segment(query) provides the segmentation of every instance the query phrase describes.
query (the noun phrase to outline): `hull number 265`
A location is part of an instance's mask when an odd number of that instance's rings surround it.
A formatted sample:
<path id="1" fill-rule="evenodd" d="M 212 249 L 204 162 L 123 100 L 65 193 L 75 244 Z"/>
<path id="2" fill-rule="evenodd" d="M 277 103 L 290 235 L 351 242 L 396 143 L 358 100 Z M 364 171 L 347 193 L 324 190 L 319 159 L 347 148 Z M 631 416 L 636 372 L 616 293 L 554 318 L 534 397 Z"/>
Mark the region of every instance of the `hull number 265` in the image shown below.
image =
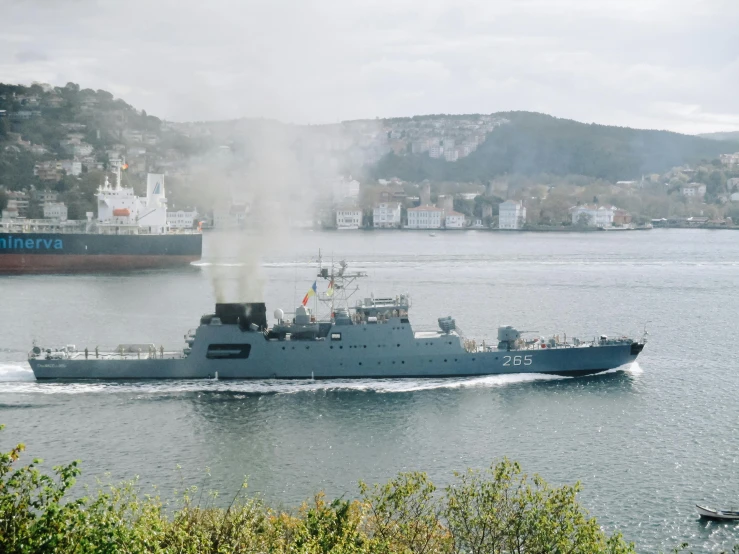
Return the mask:
<path id="1" fill-rule="evenodd" d="M 507 366 L 532 365 L 532 355 L 517 356 L 513 356 L 507 355 L 503 357 L 504 361 L 503 366 Z"/>

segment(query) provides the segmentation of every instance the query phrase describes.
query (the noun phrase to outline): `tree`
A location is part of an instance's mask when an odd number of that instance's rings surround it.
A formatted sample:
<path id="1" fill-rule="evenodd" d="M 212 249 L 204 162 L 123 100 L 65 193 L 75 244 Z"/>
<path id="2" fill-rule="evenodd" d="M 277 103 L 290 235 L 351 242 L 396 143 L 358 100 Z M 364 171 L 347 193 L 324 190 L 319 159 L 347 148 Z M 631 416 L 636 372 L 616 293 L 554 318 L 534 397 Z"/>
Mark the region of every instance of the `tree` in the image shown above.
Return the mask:
<path id="1" fill-rule="evenodd" d="M 1 211 L 7 208 L 8 200 L 8 195 L 6 191 L 4 190 L 0 190 L 0 211 Z"/>
<path id="2" fill-rule="evenodd" d="M 577 221 L 577 225 L 583 227 L 585 227 L 590 226 L 591 222 L 591 216 L 585 213 L 582 213 L 578 216 Z"/>
<path id="3" fill-rule="evenodd" d="M 8 135 L 10 131 L 10 122 L 8 117 L 0 117 L 0 140 L 4 140 Z"/>
<path id="4" fill-rule="evenodd" d="M 619 532 L 609 537 L 577 502 L 576 496 L 580 489 L 579 482 L 572 486 L 552 487 L 538 475 L 529 478 L 516 463 L 505 459 L 484 471 L 469 470 L 465 473 L 456 473 L 456 482 L 446 488 L 446 504 L 444 512 L 452 542 L 452 553 L 486 554 L 507 552 L 546 553 L 552 552 L 623 553 L 634 553 L 634 545 L 626 543 Z"/>

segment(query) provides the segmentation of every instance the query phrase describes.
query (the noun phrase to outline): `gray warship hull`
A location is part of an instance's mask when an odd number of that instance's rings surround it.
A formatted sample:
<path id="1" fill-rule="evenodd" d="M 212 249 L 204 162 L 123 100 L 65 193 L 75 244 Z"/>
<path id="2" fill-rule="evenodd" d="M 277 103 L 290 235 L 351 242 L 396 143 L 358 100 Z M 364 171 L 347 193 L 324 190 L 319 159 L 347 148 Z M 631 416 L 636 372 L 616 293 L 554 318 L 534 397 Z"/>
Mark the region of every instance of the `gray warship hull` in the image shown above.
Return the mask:
<path id="1" fill-rule="evenodd" d="M 390 317 L 379 323 L 370 321 L 357 324 L 325 323 L 318 334 L 307 339 L 269 333 L 266 328 L 256 329 L 256 325 L 244 325 L 242 321 L 226 324 L 216 317 L 209 320 L 204 318 L 197 330 L 186 338 L 191 346 L 182 354 L 169 354 L 150 350 L 147 354 L 109 353 L 99 357 L 77 353 L 55 358 L 48 355 L 32 356 L 29 361 L 37 380 L 137 380 L 160 379 L 334 379 L 471 377 L 488 375 L 530 373 L 575 376 L 593 374 L 624 366 L 636 360 L 645 344 L 631 340 L 603 341 L 595 340 L 591 343 L 517 344 L 524 347 L 490 347 L 483 345 L 473 347 L 454 331 L 414 333 L 406 317 Z"/>

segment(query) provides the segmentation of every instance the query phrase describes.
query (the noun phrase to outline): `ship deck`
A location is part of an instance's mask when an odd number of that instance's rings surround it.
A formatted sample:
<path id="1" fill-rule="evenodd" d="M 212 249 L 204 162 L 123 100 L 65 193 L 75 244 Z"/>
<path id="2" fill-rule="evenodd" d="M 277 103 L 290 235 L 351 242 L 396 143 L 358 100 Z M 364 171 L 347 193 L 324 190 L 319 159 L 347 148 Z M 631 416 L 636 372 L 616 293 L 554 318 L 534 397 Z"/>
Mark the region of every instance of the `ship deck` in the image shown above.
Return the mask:
<path id="1" fill-rule="evenodd" d="M 137 360 L 170 359 L 182 359 L 186 357 L 182 351 L 162 351 L 151 352 L 147 351 L 137 352 L 125 352 L 122 354 L 116 351 L 100 351 L 96 354 L 94 350 L 88 350 L 87 355 L 84 351 L 66 352 L 60 352 L 42 353 L 34 357 L 39 360 Z"/>

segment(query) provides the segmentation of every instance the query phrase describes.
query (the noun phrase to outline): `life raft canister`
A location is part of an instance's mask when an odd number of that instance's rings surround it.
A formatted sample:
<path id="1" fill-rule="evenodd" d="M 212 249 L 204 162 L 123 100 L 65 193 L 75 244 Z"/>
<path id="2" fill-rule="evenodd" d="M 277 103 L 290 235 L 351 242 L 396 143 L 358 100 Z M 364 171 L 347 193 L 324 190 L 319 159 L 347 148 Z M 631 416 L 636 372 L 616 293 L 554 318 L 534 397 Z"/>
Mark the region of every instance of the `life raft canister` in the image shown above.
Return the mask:
<path id="1" fill-rule="evenodd" d="M 129 209 L 125 208 L 119 208 L 113 210 L 113 216 L 124 217 L 126 217 L 130 215 L 130 213 Z"/>

